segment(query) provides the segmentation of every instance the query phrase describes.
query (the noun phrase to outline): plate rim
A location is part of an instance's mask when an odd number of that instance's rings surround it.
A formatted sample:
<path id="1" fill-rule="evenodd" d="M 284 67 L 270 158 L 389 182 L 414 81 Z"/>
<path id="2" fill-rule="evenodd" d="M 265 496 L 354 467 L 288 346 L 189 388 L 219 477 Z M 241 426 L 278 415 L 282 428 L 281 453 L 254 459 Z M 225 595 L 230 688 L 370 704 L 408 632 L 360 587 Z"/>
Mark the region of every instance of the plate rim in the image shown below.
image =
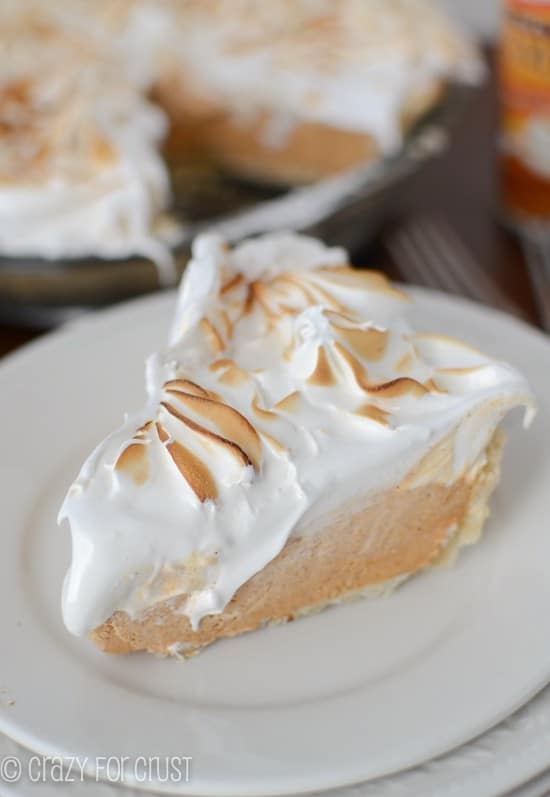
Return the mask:
<path id="1" fill-rule="evenodd" d="M 53 338 L 63 341 L 63 338 L 72 336 L 74 330 L 83 330 L 85 334 L 87 328 L 103 322 L 105 315 L 118 319 L 126 313 L 132 314 L 137 309 L 136 305 L 149 308 L 152 302 L 161 304 L 174 299 L 174 291 L 148 297 L 142 297 L 128 301 L 70 323 L 64 327 L 24 346 L 2 360 L 0 367 L 0 381 L 6 369 L 18 368 L 18 364 L 28 357 L 32 357 L 44 347 L 51 347 Z M 468 300 L 406 285 L 407 291 L 417 298 L 424 298 L 465 306 L 476 311 L 482 310 L 485 316 L 494 314 L 500 321 L 504 320 L 508 324 L 516 324 L 531 335 L 535 333 L 538 339 L 549 347 L 550 339 L 543 333 L 518 320 L 496 310 L 489 309 Z M 514 707 L 506 711 L 507 717 L 545 684 L 541 683 L 539 687 L 529 690 Z M 36 743 L 30 743 L 24 738 L 24 734 L 18 735 L 12 731 L 9 735 L 27 746 L 36 747 Z M 325 780 L 322 785 L 308 786 L 309 791 L 313 788 L 327 788 L 347 785 L 342 781 L 327 785 Z M 225 792 L 217 790 L 218 794 L 233 794 L 258 793 L 257 790 L 247 792 L 230 790 Z M 180 793 L 211 794 L 211 790 L 197 792 L 195 784 L 192 789 Z M 4 718 L 0 713 L 0 728 L 4 728 Z M 355 777 L 349 783 L 361 782 Z M 549 671 L 545 677 L 544 682 L 548 680 Z M 290 789 L 284 793 L 293 793 Z M 468 738 L 473 736 L 469 733 Z M 461 744 L 459 739 L 456 743 Z"/>

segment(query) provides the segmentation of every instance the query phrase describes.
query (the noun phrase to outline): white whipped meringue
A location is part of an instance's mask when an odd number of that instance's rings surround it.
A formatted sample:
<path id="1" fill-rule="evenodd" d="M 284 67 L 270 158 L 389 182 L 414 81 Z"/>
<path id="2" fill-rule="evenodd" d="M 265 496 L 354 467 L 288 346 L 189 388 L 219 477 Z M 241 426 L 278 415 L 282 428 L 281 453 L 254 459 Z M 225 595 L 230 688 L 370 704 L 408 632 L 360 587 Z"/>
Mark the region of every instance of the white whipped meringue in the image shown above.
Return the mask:
<path id="1" fill-rule="evenodd" d="M 227 110 L 245 121 L 267 112 L 266 142 L 275 148 L 283 145 L 298 122 L 311 121 L 373 135 L 382 152 L 394 152 L 401 142 L 405 109 L 431 95 L 448 79 L 478 80 L 481 65 L 468 41 L 427 0 L 270 0 L 269 4 L 243 0 L 166 0 L 161 4 L 146 0 L 117 4 L 104 0 L 45 3 L 40 0 L 5 0 L 0 9 L 0 34 L 4 43 L 0 96 L 0 253 L 7 256 L 56 258 L 147 256 L 161 267 L 161 276 L 172 277 L 172 249 L 184 233 L 164 215 L 171 201 L 168 170 L 160 150 L 169 122 L 163 110 L 148 99 L 151 88 L 172 84 L 177 94 L 179 81 L 203 103 Z"/>
<path id="2" fill-rule="evenodd" d="M 169 127 L 165 113 L 146 98 L 153 78 L 152 65 L 142 53 L 140 69 L 135 67 L 140 53 L 106 19 L 107 10 L 80 3 L 65 8 L 65 15 L 54 5 L 26 2 L 15 6 L 10 1 L 0 13 L 0 26 L 4 41 L 4 64 L 0 80 L 2 134 L 0 152 L 0 253 L 10 256 L 35 256 L 53 259 L 92 256 L 115 259 L 142 254 L 157 263 L 165 277 L 173 276 L 171 246 L 179 239 L 178 227 L 165 216 L 171 197 L 168 173 L 161 154 L 161 144 Z M 130 26 L 132 15 L 123 24 Z"/>
<path id="3" fill-rule="evenodd" d="M 190 87 L 246 120 L 252 114 L 268 110 L 270 118 L 264 132 L 265 143 L 275 148 L 282 146 L 295 125 L 302 121 L 316 122 L 352 131 L 367 132 L 375 138 L 383 152 L 393 152 L 402 141 L 403 110 L 410 101 L 432 91 L 439 80 L 478 81 L 484 72 L 479 57 L 463 32 L 457 30 L 433 2 L 421 0 L 312 0 L 308 2 L 287 0 L 258 3 L 253 0 L 221 0 L 208 4 L 189 0 L 183 5 L 182 24 L 186 44 L 179 54 L 187 74 L 194 76 Z"/>
<path id="4" fill-rule="evenodd" d="M 218 236 L 200 237 L 182 283 L 169 348 L 148 360 L 146 407 L 96 448 L 68 492 L 59 516 L 70 521 L 74 557 L 63 588 L 63 616 L 68 629 L 76 634 L 87 634 L 119 609 L 137 614 L 157 602 L 182 593 L 189 596 L 183 610 L 196 628 L 205 615 L 221 612 L 238 588 L 279 553 L 291 535 L 312 533 L 320 516 L 359 494 L 366 496 L 399 483 L 437 442 L 453 434 L 455 461 L 453 480 L 475 465 L 503 414 L 514 405 L 533 406 L 529 387 L 517 371 L 457 341 L 440 336 L 415 335 L 403 319 L 409 299 L 377 272 L 352 270 L 342 249 L 328 249 L 318 241 L 291 234 L 276 234 L 250 241 L 230 250 Z"/>
<path id="5" fill-rule="evenodd" d="M 171 275 L 173 264 L 170 246 L 177 238 L 176 227 L 162 217 L 169 194 L 168 176 L 156 145 L 167 127 L 159 110 L 140 101 L 122 118 L 119 111 L 116 129 L 109 129 L 109 137 L 117 152 L 115 162 L 83 180 L 73 181 L 61 173 L 56 177 L 26 185 L 0 185 L 0 252 L 10 256 L 38 256 L 51 259 L 62 258 L 77 258 L 91 255 L 103 258 L 122 258 L 132 255 L 142 255 L 153 260 L 167 277 Z"/>

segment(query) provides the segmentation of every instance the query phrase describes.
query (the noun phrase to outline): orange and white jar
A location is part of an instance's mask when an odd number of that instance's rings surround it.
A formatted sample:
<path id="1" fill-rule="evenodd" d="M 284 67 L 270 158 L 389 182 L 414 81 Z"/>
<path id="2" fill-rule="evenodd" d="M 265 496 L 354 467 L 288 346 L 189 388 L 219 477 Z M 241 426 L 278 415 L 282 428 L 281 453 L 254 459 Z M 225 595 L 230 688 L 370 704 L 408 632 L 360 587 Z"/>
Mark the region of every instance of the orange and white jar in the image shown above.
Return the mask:
<path id="1" fill-rule="evenodd" d="M 517 223 L 534 221 L 550 223 L 550 0 L 504 0 L 504 10 L 499 58 L 501 109 L 501 143 L 500 156 L 502 183 L 502 199 L 506 215 Z"/>

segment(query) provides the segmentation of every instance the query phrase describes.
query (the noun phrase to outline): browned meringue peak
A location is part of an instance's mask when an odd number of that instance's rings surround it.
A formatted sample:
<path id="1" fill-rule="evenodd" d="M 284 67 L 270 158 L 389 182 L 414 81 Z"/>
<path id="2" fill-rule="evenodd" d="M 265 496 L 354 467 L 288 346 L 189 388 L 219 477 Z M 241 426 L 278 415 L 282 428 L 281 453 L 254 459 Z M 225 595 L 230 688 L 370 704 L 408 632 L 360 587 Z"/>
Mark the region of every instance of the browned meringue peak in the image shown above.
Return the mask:
<path id="1" fill-rule="evenodd" d="M 256 311 L 263 317 L 266 328 L 271 329 L 284 316 L 297 314 L 306 308 L 321 303 L 339 309 L 344 309 L 333 297 L 321 289 L 316 289 L 310 284 L 307 274 L 302 272 L 284 272 L 270 279 L 255 279 L 248 282 L 234 278 L 227 284 L 231 287 L 221 286 L 219 298 L 226 302 L 228 294 L 234 294 L 230 309 L 231 315 L 236 316 L 233 325 L 245 319 Z"/>
<path id="2" fill-rule="evenodd" d="M 137 485 L 141 485 L 145 483 L 149 477 L 149 459 L 146 442 L 139 443 L 135 442 L 128 445 L 119 456 L 115 464 L 115 470 L 123 472 Z M 139 436 L 143 439 L 143 434 Z"/>
<path id="3" fill-rule="evenodd" d="M 207 463 L 218 452 L 223 452 L 231 457 L 239 468 L 253 467 L 256 472 L 260 470 L 262 461 L 262 444 L 257 430 L 239 411 L 226 403 L 213 391 L 207 390 L 191 380 L 182 377 L 166 381 L 163 387 L 164 399 L 160 402 L 155 421 L 148 422 L 135 433 L 133 440 L 120 454 L 115 464 L 115 471 L 123 472 L 137 484 L 142 484 L 149 478 L 149 462 L 148 445 L 156 439 L 160 441 L 184 478 L 199 500 L 215 499 L 218 493 L 215 475 Z M 170 418 L 181 425 L 181 434 L 167 431 L 167 423 Z M 204 459 L 184 443 L 189 439 L 186 435 L 190 435 L 197 445 L 191 447 L 204 451 Z M 271 445 L 281 445 L 270 437 Z"/>
<path id="4" fill-rule="evenodd" d="M 252 464 L 257 471 L 260 467 L 262 457 L 261 444 L 257 431 L 245 417 L 230 405 L 214 399 L 195 395 L 178 390 L 166 389 L 172 402 L 177 402 L 177 408 L 171 403 L 163 402 L 163 406 L 200 434 L 206 435 L 212 440 L 211 434 L 216 440 L 239 450 L 239 455 L 245 458 L 245 464 Z M 182 404 L 185 409 L 185 414 L 181 410 Z"/>
<path id="5" fill-rule="evenodd" d="M 324 314 L 334 331 L 341 340 L 351 348 L 353 352 L 363 359 L 371 360 L 378 360 L 382 358 L 386 350 L 388 339 L 388 331 L 369 325 L 358 326 L 356 320 L 344 314 L 326 310 Z"/>
<path id="6" fill-rule="evenodd" d="M 168 391 L 171 390 L 178 390 L 197 396 L 201 396 L 206 398 L 213 397 L 213 394 L 194 382 L 186 378 L 179 378 L 167 381 L 164 385 L 164 389 Z"/>
<path id="7" fill-rule="evenodd" d="M 302 400 L 302 397 L 299 391 L 294 391 L 281 399 L 274 405 L 274 409 L 280 412 L 289 413 L 294 413 L 298 408 Z"/>
<path id="8" fill-rule="evenodd" d="M 144 442 L 134 442 L 127 446 L 119 456 L 115 464 L 115 470 L 126 474 L 138 486 L 142 485 L 148 480 L 150 473 L 150 458 L 148 447 L 155 438 L 155 434 L 187 483 L 200 501 L 217 498 L 217 489 L 215 481 L 209 469 L 203 461 L 180 442 L 171 439 L 165 428 L 158 421 L 153 425 L 151 421 L 135 433 L 134 439 L 140 439 Z"/>
<path id="9" fill-rule="evenodd" d="M 207 318 L 203 317 L 200 322 L 199 327 L 208 344 L 213 354 L 217 354 L 224 350 L 227 344 L 216 326 Z"/>
<path id="10" fill-rule="evenodd" d="M 481 365 L 467 366 L 462 367 L 440 368 L 436 368 L 436 374 L 460 376 L 461 375 L 469 375 L 473 373 L 477 372 L 486 367 L 486 363 Z"/>
<path id="11" fill-rule="evenodd" d="M 361 417 L 365 417 L 384 425 L 388 425 L 389 421 L 388 419 L 390 414 L 389 412 L 371 403 L 365 403 L 357 408 L 353 413 Z"/>
<path id="12" fill-rule="evenodd" d="M 319 387 L 329 387 L 339 384 L 345 376 L 346 371 L 350 372 L 357 386 L 366 393 L 373 394 L 378 398 L 396 398 L 407 395 L 419 397 L 432 389 L 437 389 L 433 382 L 424 384 L 408 376 L 399 376 L 381 381 L 369 379 L 368 364 L 378 362 L 385 354 L 390 334 L 388 330 L 376 327 L 369 323 L 358 322 L 350 317 L 324 309 L 320 314 L 327 322 L 332 334 L 332 341 L 318 344 L 315 366 L 306 379 L 307 384 Z"/>
<path id="13" fill-rule="evenodd" d="M 251 380 L 251 374 L 245 369 L 238 366 L 233 359 L 227 358 L 223 358 L 210 363 L 209 370 L 218 374 L 218 380 L 219 382 L 232 387 L 238 387 Z"/>
<path id="14" fill-rule="evenodd" d="M 420 397 L 433 390 L 433 386 L 430 380 L 423 384 L 416 380 L 410 377 L 398 377 L 383 383 L 369 385 L 368 392 L 382 398 L 396 398 L 408 395 L 415 397 Z"/>
<path id="15" fill-rule="evenodd" d="M 2 41 L 4 65 L 0 88 L 0 181 L 19 183 L 44 179 L 66 173 L 68 168 L 75 179 L 83 179 L 111 165 L 116 159 L 115 149 L 102 131 L 94 114 L 94 99 L 102 84 L 101 77 L 107 64 L 112 60 L 107 50 L 95 39 L 76 27 L 62 25 L 46 6 L 35 3 L 22 2 L 20 8 L 7 9 L 0 13 L 0 36 Z"/>
<path id="16" fill-rule="evenodd" d="M 348 288 L 385 294 L 395 299 L 405 302 L 411 302 L 411 297 L 393 285 L 383 272 L 372 269 L 356 269 L 344 264 L 340 266 L 328 266 L 316 272 L 311 272 L 312 276 L 320 281 L 342 288 Z"/>
<path id="17" fill-rule="evenodd" d="M 169 435 L 161 424 L 157 422 L 155 426 L 159 439 L 174 462 L 179 471 L 201 502 L 208 500 L 216 500 L 218 493 L 216 484 L 211 472 L 203 461 L 182 444 L 177 441 L 170 441 Z"/>
<path id="18" fill-rule="evenodd" d="M 400 372 L 405 372 L 412 366 L 413 362 L 412 356 L 410 352 L 405 352 L 398 360 L 394 365 L 394 370 L 399 373 Z"/>
<path id="19" fill-rule="evenodd" d="M 360 272 L 349 266 L 324 266 L 318 269 L 289 271 L 248 281 L 242 273 L 230 274 L 224 268 L 215 304 L 207 309 L 199 322 L 198 329 L 211 356 L 217 358 L 211 367 L 216 370 L 223 367 L 215 363 L 231 359 L 219 380 L 225 384 L 237 386 L 248 378 L 248 374 L 233 357 L 224 356 L 231 347 L 235 334 L 253 314 L 259 326 L 255 333 L 258 337 L 276 331 L 279 339 L 277 344 L 284 359 L 290 359 L 294 346 L 291 329 L 285 322 L 311 307 L 319 305 L 325 308 L 339 339 L 358 355 L 370 360 L 383 358 L 387 340 L 387 332 L 372 326 L 363 328 L 356 324 L 365 320 L 349 302 L 354 294 L 363 296 L 365 292 L 388 297 L 391 301 L 409 301 L 403 292 L 393 288 L 385 276 L 377 272 Z"/>
<path id="20" fill-rule="evenodd" d="M 244 467 L 252 464 L 250 459 L 244 451 L 235 443 L 211 431 L 203 425 L 199 424 L 192 420 L 172 405 L 166 402 L 161 402 L 161 415 L 163 410 L 180 422 L 195 434 L 205 446 L 212 447 L 211 444 L 216 444 L 220 450 L 224 450 L 237 460 L 237 463 Z"/>
<path id="21" fill-rule="evenodd" d="M 346 294 L 350 296 L 350 291 L 369 291 L 379 294 L 384 294 L 394 299 L 409 301 L 409 296 L 394 288 L 382 272 L 359 270 L 347 265 L 343 264 L 339 266 L 324 266 L 320 268 L 303 271 L 286 271 L 273 277 L 267 284 L 268 291 L 262 289 L 262 297 L 264 308 L 270 299 L 276 306 L 269 308 L 278 315 L 285 312 L 296 313 L 315 305 L 322 305 L 327 308 L 357 320 L 354 310 L 346 302 Z"/>
<path id="22" fill-rule="evenodd" d="M 152 422 L 148 422 L 138 429 L 134 435 L 133 440 L 138 442 L 131 442 L 121 453 L 115 463 L 114 468 L 116 471 L 123 472 L 137 485 L 141 485 L 145 483 L 149 477 L 149 459 L 147 449 L 147 442 L 149 433 L 152 427 Z"/>
<path id="23" fill-rule="evenodd" d="M 269 286 L 269 292 L 264 292 L 264 308 L 266 296 L 270 296 L 279 304 L 277 315 L 287 312 L 292 314 L 300 311 L 309 306 L 320 304 L 345 312 L 347 308 L 342 304 L 329 292 L 324 288 L 316 284 L 312 277 L 313 272 L 291 272 L 282 274 L 272 280 Z"/>
<path id="24" fill-rule="evenodd" d="M 251 406 L 252 410 L 257 416 L 263 420 L 268 421 L 272 421 L 278 418 L 277 414 L 274 410 L 265 408 L 260 405 L 260 399 L 256 391 L 251 402 Z"/>
<path id="25" fill-rule="evenodd" d="M 319 346 L 317 353 L 317 358 L 314 370 L 309 375 L 307 379 L 307 384 L 323 387 L 329 387 L 338 383 L 338 377 L 330 361 L 330 357 L 325 346 Z"/>
<path id="26" fill-rule="evenodd" d="M 224 296 L 229 293 L 233 291 L 244 283 L 245 279 L 242 273 L 237 273 L 231 277 L 226 281 L 222 283 L 220 290 L 220 296 Z"/>
<path id="27" fill-rule="evenodd" d="M 483 365 L 487 363 L 488 357 L 478 349 L 460 339 L 447 335 L 436 333 L 416 333 L 410 336 L 411 343 L 417 356 L 426 357 L 429 353 L 432 364 L 436 367 L 445 367 Z M 436 357 L 439 349 L 440 357 Z M 452 358 L 451 363 L 448 358 Z"/>
<path id="28" fill-rule="evenodd" d="M 413 380 L 401 380 L 397 379 L 383 385 L 369 387 L 366 381 L 367 375 L 362 365 L 339 343 L 334 343 L 335 347 L 348 363 L 352 369 L 355 379 L 363 390 L 376 392 L 381 398 L 391 398 L 411 392 L 419 396 L 406 381 L 419 385 Z M 307 384 L 319 387 L 330 387 L 338 384 L 339 378 L 327 352 L 327 346 L 319 346 L 317 360 L 314 371 L 307 377 Z M 357 415 L 387 425 L 389 412 L 371 403 L 365 403 L 352 412 Z M 288 411 L 295 403 L 295 398 L 298 394 L 294 393 L 284 399 L 277 406 L 284 406 Z"/>
<path id="29" fill-rule="evenodd" d="M 356 383 L 364 392 L 374 394 L 379 398 L 395 398 L 407 395 L 419 397 L 428 392 L 430 388 L 413 378 L 404 376 L 377 383 L 369 381 L 367 369 L 360 360 L 353 355 L 342 343 L 335 341 L 332 348 L 339 355 L 340 361 L 345 363 L 351 371 Z M 310 384 L 326 386 L 337 384 L 339 380 L 335 373 L 339 364 L 337 359 L 333 358 L 334 365 L 330 364 L 325 347 L 320 347 L 316 367 L 307 380 Z M 322 353 L 321 380 L 318 373 L 321 351 Z M 330 382 L 328 375 L 330 370 Z"/>
<path id="30" fill-rule="evenodd" d="M 260 433 L 261 438 L 269 444 L 272 448 L 281 453 L 288 453 L 288 448 L 276 438 L 272 435 L 262 430 Z"/>

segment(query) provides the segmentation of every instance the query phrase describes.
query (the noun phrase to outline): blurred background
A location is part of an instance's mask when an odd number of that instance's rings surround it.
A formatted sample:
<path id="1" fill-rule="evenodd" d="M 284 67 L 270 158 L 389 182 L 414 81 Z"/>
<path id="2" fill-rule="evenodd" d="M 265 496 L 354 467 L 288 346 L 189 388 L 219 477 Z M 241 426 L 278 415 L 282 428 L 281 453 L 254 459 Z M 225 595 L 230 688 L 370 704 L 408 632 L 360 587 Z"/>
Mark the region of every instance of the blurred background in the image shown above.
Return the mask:
<path id="1" fill-rule="evenodd" d="M 500 20 L 500 0 L 460 0 L 460 3 L 455 0 L 442 0 L 442 5 L 449 14 L 460 21 L 482 38 L 489 41 L 496 39 L 498 32 Z"/>
<path id="2" fill-rule="evenodd" d="M 59 0 L 50 4 L 30 3 L 32 13 L 21 13 L 22 5 L 6 1 L 1 11 L 5 73 L 0 83 L 0 354 L 7 353 L 45 330 L 116 302 L 175 285 L 185 265 L 194 233 L 213 226 L 233 240 L 270 229 L 294 227 L 350 248 L 356 266 L 382 268 L 394 279 L 465 296 L 550 330 L 550 246 L 547 241 L 550 204 L 550 6 L 522 0 L 405 1 L 414 11 L 413 37 L 429 37 L 405 45 L 390 26 L 381 2 L 348 2 L 368 23 L 375 11 L 380 16 L 365 46 L 373 60 L 384 57 L 376 104 L 384 109 L 391 90 L 388 62 L 419 71 L 400 94 L 400 136 L 350 135 L 351 106 L 362 99 L 349 84 L 348 107 L 335 108 L 331 85 L 343 47 L 335 12 L 290 25 L 297 6 L 278 0 L 251 25 L 250 40 L 230 42 L 227 1 L 208 3 L 228 52 L 219 74 L 213 65 L 222 50 L 213 35 L 194 35 L 188 67 L 205 80 L 199 93 L 181 78 L 177 58 L 167 66 L 168 32 L 160 15 L 127 22 L 141 3 L 124 0 L 111 4 L 108 16 L 95 19 L 88 60 L 77 64 L 68 83 L 66 63 L 84 50 L 77 16 L 86 0 L 69 5 Z M 229 108 L 234 87 L 246 98 L 254 92 L 237 63 L 251 54 L 270 76 L 297 72 L 319 57 L 319 69 L 294 113 L 293 130 L 288 133 L 288 108 L 264 120 L 270 109 Z M 134 53 L 154 52 L 153 80 L 143 65 L 108 88 L 111 52 L 105 49 L 106 29 L 117 43 L 116 57 L 135 63 Z M 173 1 L 182 29 L 212 30 L 196 10 L 197 3 Z M 130 176 L 111 203 L 108 175 L 122 148 L 121 165 Z M 41 57 L 53 81 L 28 79 L 25 69 Z M 291 32 L 278 51 L 269 43 L 269 25 Z M 347 123 L 329 130 L 319 110 L 323 104 Z M 129 252 L 122 245 L 121 230 L 134 231 Z M 314 94 L 310 111 L 300 120 L 301 106 Z M 85 216 L 83 195 L 94 210 L 93 220 Z M 43 49 L 44 24 L 55 31 Z M 449 34 L 445 26 L 456 23 L 466 33 Z M 58 205 L 71 206 L 70 216 L 57 213 Z M 111 138 L 102 134 L 114 121 L 117 127 Z M 78 214 L 71 203 L 78 181 Z M 93 242 L 95 226 L 98 240 L 110 242 L 108 249 Z M 36 9 L 51 16 L 39 25 Z M 430 16 L 434 7 L 444 14 L 434 22 Z M 122 214 L 115 236 L 111 221 Z M 281 103 L 280 93 L 273 91 L 273 103 Z M 357 35 L 357 59 L 363 45 Z"/>

